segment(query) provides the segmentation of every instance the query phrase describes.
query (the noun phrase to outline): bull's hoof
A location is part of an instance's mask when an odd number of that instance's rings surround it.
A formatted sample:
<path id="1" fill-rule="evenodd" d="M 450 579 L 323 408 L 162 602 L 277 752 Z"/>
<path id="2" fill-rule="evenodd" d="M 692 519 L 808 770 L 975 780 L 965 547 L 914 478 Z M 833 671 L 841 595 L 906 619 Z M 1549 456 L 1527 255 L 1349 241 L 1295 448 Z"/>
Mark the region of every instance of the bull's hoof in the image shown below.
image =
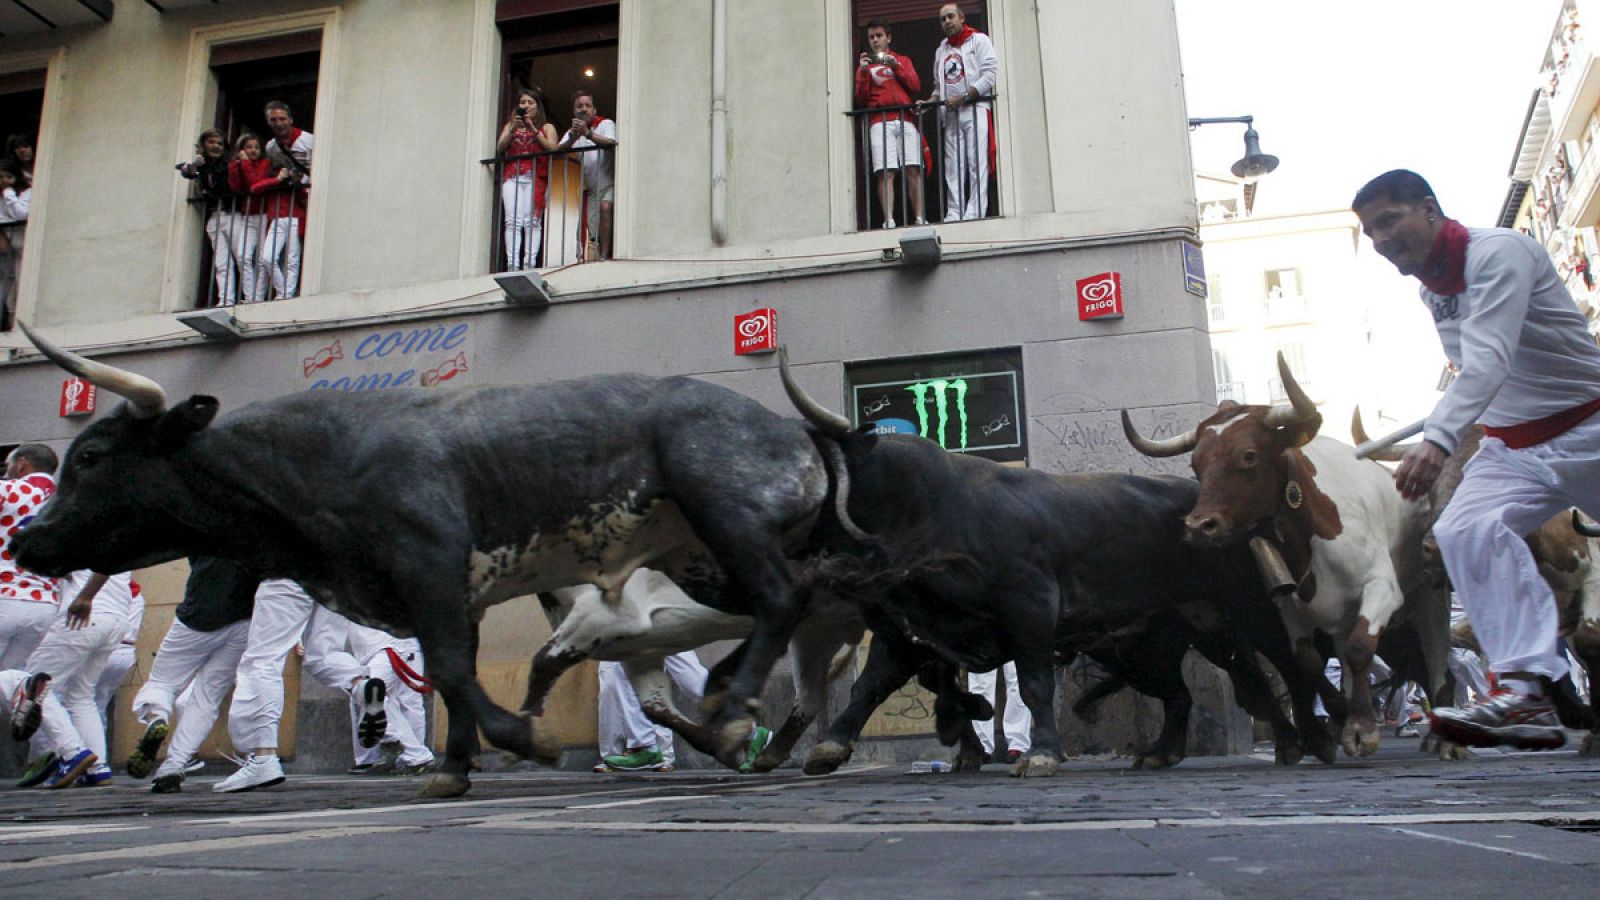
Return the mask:
<path id="1" fill-rule="evenodd" d="M 814 746 L 808 755 L 803 767 L 803 772 L 808 775 L 822 775 L 831 774 L 850 759 L 853 752 L 851 747 L 832 741 L 824 741 Z"/>
<path id="2" fill-rule="evenodd" d="M 762 751 L 750 765 L 750 771 L 757 773 L 764 773 L 773 771 L 782 765 L 787 759 L 787 752 L 778 752 Z"/>
<path id="3" fill-rule="evenodd" d="M 1579 757 L 1600 758 L 1600 736 L 1595 733 L 1591 733 L 1586 735 L 1578 751 Z"/>
<path id="4" fill-rule="evenodd" d="M 1298 741 L 1283 740 L 1275 743 L 1275 765 L 1284 766 L 1295 766 L 1304 758 L 1304 749 Z"/>
<path id="5" fill-rule="evenodd" d="M 1442 761 L 1456 761 L 1472 759 L 1473 754 L 1470 748 L 1462 744 L 1440 738 L 1435 738 L 1433 747 L 1425 751 L 1430 753 Z"/>
<path id="6" fill-rule="evenodd" d="M 1375 722 L 1357 722 L 1352 720 L 1346 723 L 1342 732 L 1340 742 L 1347 756 L 1354 757 L 1368 756 L 1376 752 L 1379 746 L 1379 736 Z"/>
<path id="7" fill-rule="evenodd" d="M 1132 767 L 1136 770 L 1157 770 L 1170 768 L 1182 761 L 1183 757 L 1176 754 L 1164 754 L 1157 751 L 1152 751 L 1140 755 L 1135 758 Z"/>
<path id="8" fill-rule="evenodd" d="M 960 773 L 980 772 L 983 764 L 983 755 L 981 751 L 976 750 L 962 749 L 956 756 L 953 762 L 952 771 Z"/>
<path id="9" fill-rule="evenodd" d="M 746 762 L 750 739 L 755 727 L 753 719 L 744 718 L 730 721 L 723 724 L 717 733 L 717 745 L 718 751 L 715 755 L 718 761 L 728 768 L 739 770 Z"/>
<path id="10" fill-rule="evenodd" d="M 1319 724 L 1307 731 L 1302 732 L 1305 742 L 1305 750 L 1324 764 L 1332 765 L 1336 762 L 1340 747 L 1333 737 L 1332 732 Z"/>
<path id="11" fill-rule="evenodd" d="M 1058 773 L 1060 765 L 1060 760 L 1051 754 L 1040 753 L 1025 757 L 1013 765 L 1010 773 L 1012 777 L 1028 778 L 1039 777 L 1052 777 Z"/>
<path id="12" fill-rule="evenodd" d="M 471 785 L 467 775 L 439 772 L 430 776 L 424 783 L 418 795 L 420 799 L 446 799 L 458 797 L 467 793 Z"/>
<path id="13" fill-rule="evenodd" d="M 540 719 L 531 716 L 526 719 L 530 735 L 531 759 L 540 764 L 552 767 L 558 765 L 564 747 L 557 737 L 554 728 L 543 724 Z"/>

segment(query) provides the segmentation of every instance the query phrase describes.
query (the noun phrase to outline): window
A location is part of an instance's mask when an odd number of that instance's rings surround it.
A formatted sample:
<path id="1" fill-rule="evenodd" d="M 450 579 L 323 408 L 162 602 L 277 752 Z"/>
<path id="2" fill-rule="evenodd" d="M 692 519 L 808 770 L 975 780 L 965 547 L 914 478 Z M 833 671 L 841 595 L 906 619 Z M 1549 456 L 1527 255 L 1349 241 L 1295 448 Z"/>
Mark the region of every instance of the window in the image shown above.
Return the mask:
<path id="1" fill-rule="evenodd" d="M 1301 270 L 1297 268 L 1283 268 L 1265 272 L 1266 309 L 1269 320 L 1280 322 L 1287 320 L 1303 320 L 1310 314 L 1309 297 L 1306 292 Z"/>
<path id="2" fill-rule="evenodd" d="M 941 74 L 934 71 L 936 49 L 944 39 L 937 15 L 938 5 L 906 0 L 853 0 L 853 45 L 848 64 L 855 73 L 856 90 L 850 115 L 856 156 L 857 228 L 898 227 L 924 220 L 930 222 L 968 220 L 1000 215 L 993 119 L 989 104 L 966 105 L 943 121 L 932 109 L 922 110 L 911 103 L 937 93 L 946 82 L 954 91 L 979 77 L 958 65 Z M 888 23 L 889 50 L 910 60 L 915 79 L 895 74 L 896 67 L 872 58 L 864 71 L 858 62 L 862 54 L 871 52 L 866 24 L 877 19 Z M 988 34 L 987 3 L 963 3 L 966 25 Z"/>
<path id="3" fill-rule="evenodd" d="M 558 142 L 565 138 L 575 118 L 575 93 L 589 91 L 594 112 L 608 121 L 595 129 L 610 138 L 616 131 L 619 13 L 617 3 L 586 0 L 516 2 L 500 1 L 497 14 L 503 40 L 500 114 L 495 123 L 495 134 L 507 137 L 507 148 L 486 162 L 494 187 L 491 271 L 499 272 L 564 265 L 611 256 L 614 212 L 610 189 L 616 149 L 577 139 L 569 149 L 547 149 L 527 127 L 517 124 L 506 130 L 525 90 L 531 92 Z"/>
<path id="4" fill-rule="evenodd" d="M 1268 299 L 1291 298 L 1302 296 L 1300 271 L 1297 267 L 1285 269 L 1269 270 L 1265 273 L 1265 288 Z"/>
<path id="5" fill-rule="evenodd" d="M 1223 287 L 1224 283 L 1221 273 L 1212 273 L 1207 278 L 1207 304 L 1209 321 L 1213 326 L 1226 324 L 1227 319 L 1227 309 Z"/>
<path id="6" fill-rule="evenodd" d="M 846 365 L 846 385 L 853 424 L 873 423 L 878 433 L 911 433 L 934 440 L 951 452 L 970 453 L 1001 462 L 1026 462 L 1026 448 L 1023 418 L 1021 351 L 1010 349 L 948 356 L 901 359 Z"/>
<path id="7" fill-rule="evenodd" d="M 1 163 L 10 183 L 0 195 L 0 331 L 12 330 L 16 314 L 17 280 L 21 268 L 31 191 L 35 143 L 42 115 L 46 69 L 37 69 L 0 75 L 0 138 L 6 142 L 0 151 L 5 161 Z"/>
<path id="8" fill-rule="evenodd" d="M 315 29 L 266 38 L 216 44 L 211 48 L 209 67 L 217 89 L 213 128 L 221 137 L 221 164 L 198 144 L 186 175 L 194 174 L 189 203 L 204 220 L 196 288 L 197 308 L 293 298 L 301 294 L 302 241 L 312 190 L 311 176 L 322 32 Z M 270 119 L 284 129 L 284 140 L 277 141 Z M 253 157 L 242 164 L 234 161 L 242 149 Z M 268 102 L 285 106 L 268 116 Z"/>
<path id="9" fill-rule="evenodd" d="M 1305 342 L 1300 340 L 1281 342 L 1276 349 L 1283 357 L 1297 384 L 1303 389 L 1309 391 L 1311 385 L 1308 348 Z M 1269 393 L 1271 402 L 1276 403 L 1287 401 L 1288 396 L 1281 379 L 1274 376 L 1269 382 Z"/>
<path id="10" fill-rule="evenodd" d="M 1230 401 L 1241 403 L 1245 402 L 1244 382 L 1234 379 L 1231 363 L 1227 354 L 1224 350 L 1213 348 L 1212 353 L 1217 402 Z"/>

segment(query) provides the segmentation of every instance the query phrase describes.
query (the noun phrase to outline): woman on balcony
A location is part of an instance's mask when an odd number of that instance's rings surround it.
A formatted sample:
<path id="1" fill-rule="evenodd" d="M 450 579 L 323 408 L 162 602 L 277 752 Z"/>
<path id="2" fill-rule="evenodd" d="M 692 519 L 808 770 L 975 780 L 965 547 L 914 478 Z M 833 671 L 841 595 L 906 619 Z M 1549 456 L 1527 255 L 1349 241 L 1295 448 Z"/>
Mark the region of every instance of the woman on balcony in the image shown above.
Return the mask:
<path id="1" fill-rule="evenodd" d="M 497 152 L 503 159 L 502 198 L 506 271 L 517 271 L 538 266 L 542 239 L 542 224 L 549 170 L 549 157 L 526 158 L 531 154 L 556 149 L 560 141 L 555 128 L 548 121 L 544 105 L 535 89 L 519 89 L 516 108 L 498 136 Z"/>

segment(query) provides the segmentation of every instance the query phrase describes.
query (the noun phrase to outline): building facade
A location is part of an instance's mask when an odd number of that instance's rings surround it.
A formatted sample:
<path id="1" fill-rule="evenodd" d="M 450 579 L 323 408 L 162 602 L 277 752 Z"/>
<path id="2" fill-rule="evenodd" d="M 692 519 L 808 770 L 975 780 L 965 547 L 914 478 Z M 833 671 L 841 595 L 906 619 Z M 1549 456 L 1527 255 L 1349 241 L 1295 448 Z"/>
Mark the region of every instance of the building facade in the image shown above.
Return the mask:
<path id="1" fill-rule="evenodd" d="M 787 346 L 800 382 L 817 397 L 885 430 L 918 430 L 951 448 L 1057 472 L 1173 470 L 1126 447 L 1117 417 L 1125 406 L 1146 434 L 1174 433 L 1211 411 L 1216 396 L 1173 7 L 1165 0 L 1098 3 L 991 0 L 967 3 L 968 22 L 991 36 L 999 66 L 980 126 L 992 134 L 986 207 L 975 221 L 946 221 L 944 163 L 953 154 L 933 113 L 904 112 L 923 125 L 927 218 L 942 244 L 936 262 L 912 264 L 926 244 L 901 247 L 907 229 L 883 229 L 867 170 L 871 137 L 852 95 L 867 19 L 886 18 L 929 95 L 951 71 L 933 72 L 937 2 L 729 0 L 488 0 L 304 2 L 289 0 L 106 2 L 86 21 L 0 32 L 0 127 L 38 135 L 24 250 L 15 254 L 14 314 L 63 345 L 159 380 L 171 394 L 212 393 L 226 410 L 289 392 L 543 382 L 615 371 L 692 375 L 727 385 L 788 414 L 772 355 L 740 352 L 773 339 Z M 261 303 L 216 270 L 220 245 L 206 230 L 221 208 L 172 170 L 195 155 L 196 135 L 216 127 L 230 143 L 248 129 L 269 138 L 265 100 L 284 100 L 316 146 L 306 173 L 284 160 L 287 212 L 253 214 L 292 219 L 300 252 L 297 285 L 268 284 Z M 501 153 L 497 143 L 522 86 L 542 86 L 556 132 L 565 131 L 579 87 L 616 126 L 614 173 L 610 258 L 597 260 L 599 223 L 584 212 L 581 154 Z M 0 333 L 0 445 L 40 439 L 62 447 L 92 418 L 64 415 L 64 374 L 39 360 L 18 331 Z M 502 607 L 481 659 L 485 684 L 504 701 L 518 696 L 530 649 L 547 631 L 530 600 Z M 505 218 L 521 200 L 506 184 L 523 160 L 540 167 L 538 256 L 512 258 Z M 554 706 L 570 715 L 569 742 L 593 741 L 593 689 L 569 678 Z M 927 415 L 955 378 L 973 385 L 960 434 Z M 878 717 L 876 735 L 926 734 L 930 724 L 910 712 Z M 252 258 L 261 267 L 285 263 L 258 236 Z M 166 618 L 152 611 L 146 643 L 153 648 Z"/>

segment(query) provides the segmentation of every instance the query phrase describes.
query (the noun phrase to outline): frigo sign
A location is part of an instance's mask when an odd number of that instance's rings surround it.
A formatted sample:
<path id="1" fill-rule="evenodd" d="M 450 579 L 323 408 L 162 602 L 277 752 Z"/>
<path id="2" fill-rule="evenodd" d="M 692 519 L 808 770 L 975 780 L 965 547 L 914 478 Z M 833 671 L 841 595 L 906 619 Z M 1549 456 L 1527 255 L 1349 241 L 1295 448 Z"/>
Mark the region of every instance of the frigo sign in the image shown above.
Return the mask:
<path id="1" fill-rule="evenodd" d="M 302 346 L 297 358 L 297 367 L 309 390 L 370 391 L 401 387 L 431 387 L 448 384 L 458 385 L 470 382 L 474 356 L 471 323 L 439 322 L 430 324 L 391 327 L 341 335 Z"/>

